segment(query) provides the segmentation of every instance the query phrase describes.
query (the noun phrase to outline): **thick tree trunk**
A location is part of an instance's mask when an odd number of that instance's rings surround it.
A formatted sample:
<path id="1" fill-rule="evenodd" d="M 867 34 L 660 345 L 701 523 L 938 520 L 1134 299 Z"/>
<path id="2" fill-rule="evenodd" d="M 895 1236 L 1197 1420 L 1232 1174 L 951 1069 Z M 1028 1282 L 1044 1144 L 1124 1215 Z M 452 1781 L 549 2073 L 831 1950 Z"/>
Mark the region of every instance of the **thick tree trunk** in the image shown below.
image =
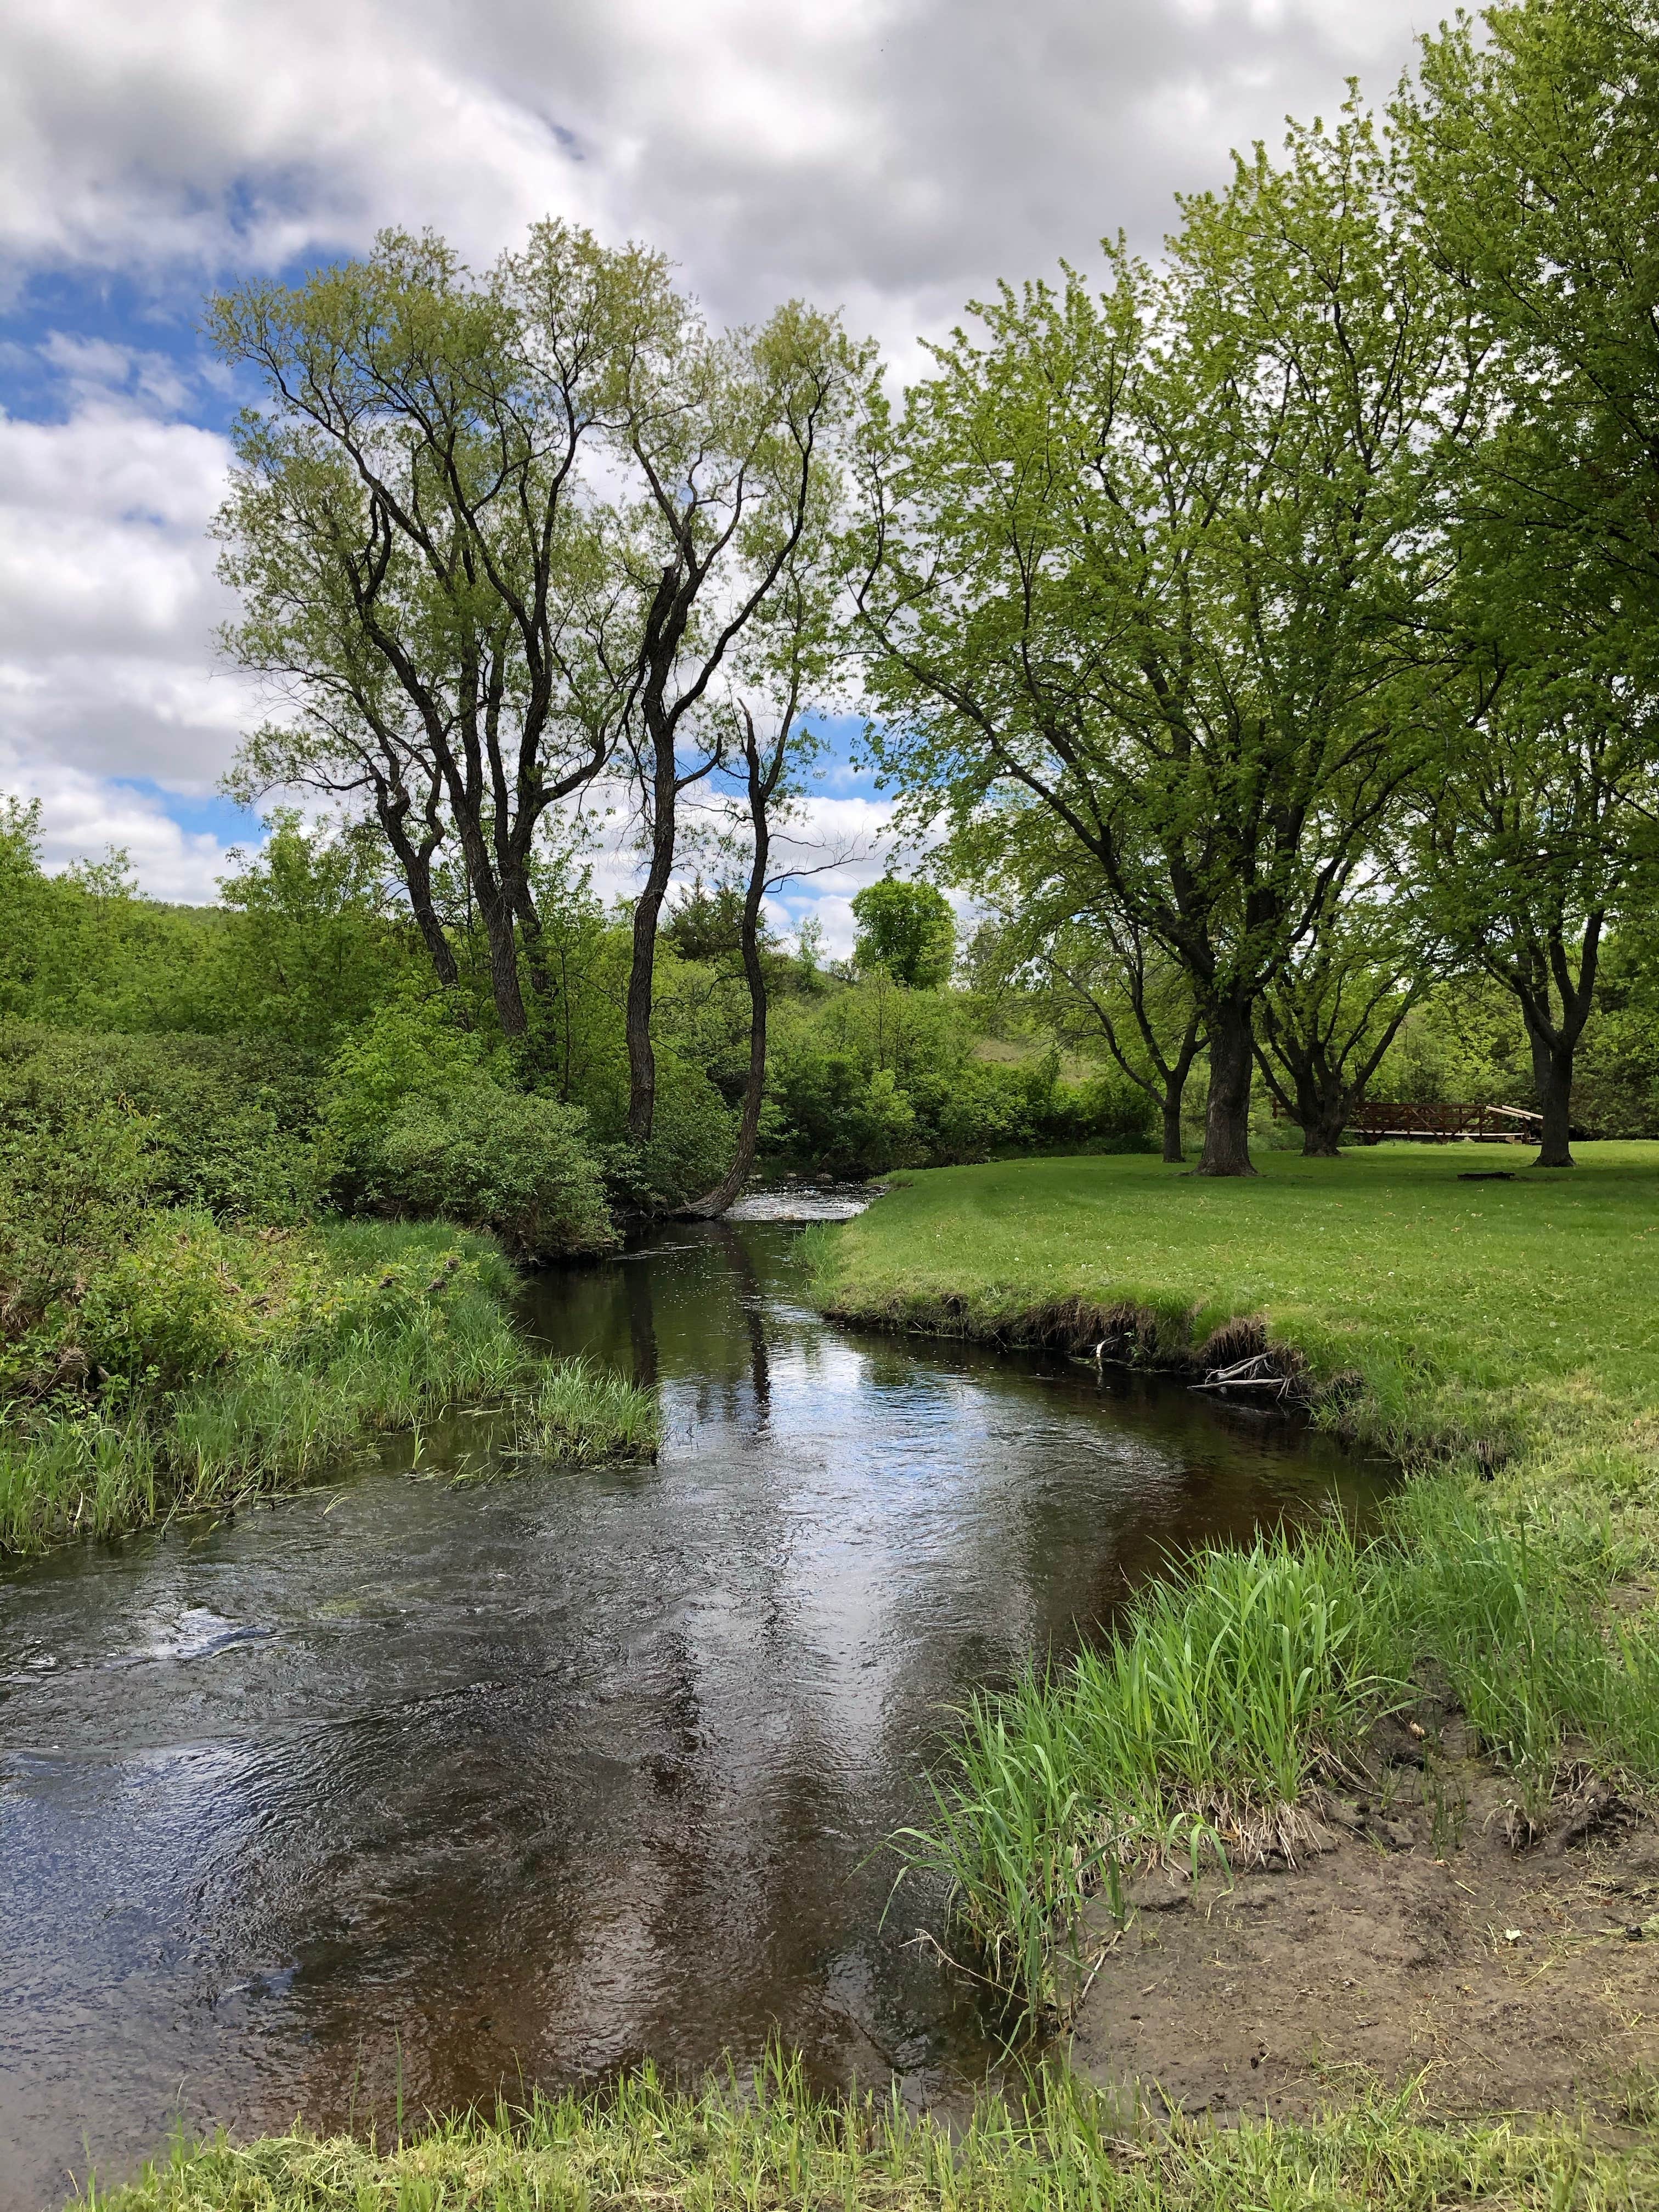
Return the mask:
<path id="1" fill-rule="evenodd" d="M 710 1218 L 724 1213 L 740 1194 L 754 1164 L 764 1091 L 767 1048 L 768 999 L 764 972 L 758 954 L 756 928 L 745 908 L 742 940 L 744 962 L 750 1000 L 750 1048 L 737 1151 L 730 1170 L 716 1188 L 687 1210 L 694 1217 Z"/>
<path id="2" fill-rule="evenodd" d="M 1346 1118 L 1333 1121 L 1327 1115 L 1311 1113 L 1303 1121 L 1304 1138 L 1303 1156 L 1309 1158 L 1335 1158 L 1340 1156 L 1340 1140 Z"/>
<path id="3" fill-rule="evenodd" d="M 419 881 L 413 875 L 406 878 L 413 915 L 441 986 L 447 991 L 459 982 L 459 968 L 453 950 L 438 917 L 431 894 L 429 872 L 422 869 Z"/>
<path id="4" fill-rule="evenodd" d="M 524 1036 L 527 1025 L 519 974 L 517 941 L 510 910 L 498 896 L 478 901 L 489 947 L 489 965 L 492 994 L 503 1034 L 512 1039 Z"/>
<path id="5" fill-rule="evenodd" d="M 1563 1042 L 1559 1034 L 1553 1039 L 1539 1033 L 1528 1024 L 1534 1084 L 1543 1121 L 1540 1147 L 1534 1166 L 1560 1168 L 1574 1166 L 1570 1141 L 1570 1106 L 1576 1043 Z"/>
<path id="6" fill-rule="evenodd" d="M 1178 1083 L 1172 1081 L 1166 1085 L 1162 1106 L 1163 1130 L 1162 1158 L 1164 1164 L 1178 1164 L 1183 1161 L 1182 1114 L 1185 1080 L 1184 1074 Z"/>
<path id="7" fill-rule="evenodd" d="M 1249 1150 L 1249 1117 L 1254 1060 L 1250 1005 L 1247 1000 L 1234 996 L 1209 1009 L 1206 1021 L 1210 1067 L 1204 1147 L 1197 1173 L 1214 1176 L 1250 1176 L 1255 1173 Z"/>

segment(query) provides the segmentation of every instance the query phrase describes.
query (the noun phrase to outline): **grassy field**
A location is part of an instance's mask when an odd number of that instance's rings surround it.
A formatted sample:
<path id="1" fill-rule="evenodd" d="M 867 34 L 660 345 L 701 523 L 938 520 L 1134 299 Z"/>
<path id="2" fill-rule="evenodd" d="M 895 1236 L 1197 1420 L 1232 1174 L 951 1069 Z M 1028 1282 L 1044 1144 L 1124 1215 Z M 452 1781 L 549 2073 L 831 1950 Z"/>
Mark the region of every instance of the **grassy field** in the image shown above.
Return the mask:
<path id="1" fill-rule="evenodd" d="M 1062 2075 L 1039 2083 L 1028 2109 L 984 2100 L 959 2130 L 870 2099 L 825 2103 L 807 2092 L 796 2065 L 776 2062 L 755 2083 L 679 2094 L 635 2075 L 599 2100 L 538 2100 L 527 2112 L 422 2127 L 394 2148 L 296 2134 L 251 2145 L 185 2148 L 132 2186 L 95 2197 L 104 2212 L 795 2212 L 795 2208 L 876 2208 L 878 2212 L 1421 2212 L 1481 2204 L 1496 2212 L 1636 2212 L 1659 2201 L 1659 2144 L 1651 2137 L 1620 2148 L 1594 2141 L 1578 2124 L 1498 2119 L 1483 2125 L 1431 2129 L 1414 2118 L 1410 2098 L 1367 2103 L 1313 2129 L 1249 2122 L 1224 2129 L 1127 2123 L 1114 2106 Z"/>
<path id="2" fill-rule="evenodd" d="M 292 1235 L 287 1248 L 294 1326 L 250 1337 L 246 1347 L 180 1389 L 131 1390 L 115 1401 L 61 1394 L 0 1420 L 0 1556 L 34 1553 L 76 1536 L 107 1534 L 313 1480 L 372 1435 L 410 1428 L 447 1406 L 522 1401 L 520 1447 L 527 1459 L 582 1462 L 653 1451 L 657 1414 L 650 1395 L 580 1362 L 552 1363 L 535 1354 L 514 1323 L 514 1273 L 493 1240 L 442 1224 L 354 1222 Z"/>
<path id="3" fill-rule="evenodd" d="M 1272 1340 L 1304 1354 L 1316 1378 L 1358 1375 L 1365 1389 L 1347 1418 L 1396 1446 L 1576 1431 L 1610 1413 L 1624 1425 L 1659 1407 L 1659 1144 L 1581 1146 L 1577 1169 L 1551 1172 L 1526 1169 L 1527 1152 L 1502 1146 L 1381 1146 L 1327 1161 L 1266 1153 L 1255 1179 L 1201 1179 L 1142 1156 L 1030 1160 L 916 1174 L 857 1221 L 815 1240 L 820 1297 L 836 1313 L 893 1325 L 1027 1340 L 1073 1300 L 1103 1316 L 1128 1305 L 1154 1319 L 1167 1349 L 1200 1346 L 1226 1322 L 1259 1316 Z M 1632 1480 L 1653 1476 L 1658 1431 Z M 1465 1182 L 1459 1175 L 1507 1170 L 1513 1180 Z"/>
<path id="4" fill-rule="evenodd" d="M 1264 1345 L 1322 1417 L 1399 1453 L 1414 1471 L 1375 1540 L 1358 1546 L 1340 1531 L 1200 1555 L 1147 1592 L 1121 1636 L 1062 1673 L 976 1702 L 934 1786 L 930 1824 L 903 1840 L 911 1862 L 947 1876 L 966 1935 L 1010 1996 L 1036 2011 L 1054 2007 L 1087 1901 L 1146 1857 L 1207 1855 L 1248 1865 L 1294 1837 L 1299 1801 L 1322 1769 L 1354 1757 L 1378 1711 L 1409 1705 L 1425 1661 L 1464 1709 L 1487 1751 L 1515 1777 L 1520 1816 L 1540 1828 L 1568 1759 L 1586 1759 L 1639 1795 L 1659 1786 L 1659 1624 L 1650 1586 L 1659 1538 L 1659 1145 L 1586 1146 L 1577 1170 L 1540 1176 L 1494 1149 L 1382 1147 L 1325 1162 L 1270 1155 L 1255 1181 L 1206 1182 L 1137 1157 L 1022 1162 L 918 1175 L 852 1224 L 817 1237 L 812 1252 L 820 1303 L 863 1322 L 1084 1347 L 1100 1339 L 1151 1365 L 1211 1365 Z M 1513 1181 L 1459 1182 L 1510 1164 Z"/>

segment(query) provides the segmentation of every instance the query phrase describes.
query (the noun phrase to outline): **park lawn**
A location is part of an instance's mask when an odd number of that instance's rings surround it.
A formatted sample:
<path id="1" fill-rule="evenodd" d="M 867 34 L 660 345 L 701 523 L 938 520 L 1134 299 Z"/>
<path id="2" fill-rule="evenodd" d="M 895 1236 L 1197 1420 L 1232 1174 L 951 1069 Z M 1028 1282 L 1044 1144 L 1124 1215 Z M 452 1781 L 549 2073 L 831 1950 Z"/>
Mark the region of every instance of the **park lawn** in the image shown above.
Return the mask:
<path id="1" fill-rule="evenodd" d="M 1107 1312 L 1127 1304 L 1157 1316 L 1165 1347 L 1199 1346 L 1225 1322 L 1259 1317 L 1270 1341 L 1304 1354 L 1316 1382 L 1358 1376 L 1364 1392 L 1342 1410 L 1350 1425 L 1401 1451 L 1487 1439 L 1516 1450 L 1577 1449 L 1576 1474 L 1622 1493 L 1644 1493 L 1659 1473 L 1659 1143 L 1583 1145 L 1573 1170 L 1532 1171 L 1512 1147 L 1381 1146 L 1324 1161 L 1268 1152 L 1254 1179 L 1203 1179 L 1140 1155 L 1029 1159 L 910 1175 L 863 1216 L 814 1243 L 819 1300 L 836 1315 L 866 1322 L 1018 1340 L 1030 1337 L 1067 1300 Z M 1514 1180 L 1466 1182 L 1459 1176 L 1503 1170 Z"/>
<path id="2" fill-rule="evenodd" d="M 919 1174 L 810 1248 L 817 1299 L 833 1315 L 861 1323 L 1086 1348 L 1098 1336 L 1154 1365 L 1216 1364 L 1249 1346 L 1275 1349 L 1319 1415 L 1396 1453 L 1412 1474 L 1363 1543 L 1337 1524 L 1264 1534 L 1249 1552 L 1206 1549 L 1155 1579 L 1104 1647 L 972 1702 L 933 1777 L 925 1823 L 899 1840 L 909 1863 L 947 1881 L 961 1936 L 1013 2002 L 1042 2014 L 1058 2009 L 1090 1902 L 1149 1860 L 1212 1858 L 1237 1870 L 1284 1851 L 1322 1777 L 1360 1771 L 1379 1715 L 1412 1711 L 1431 1681 L 1511 1784 L 1525 1832 L 1547 1833 L 1558 1790 L 1593 1771 L 1637 1800 L 1659 1801 L 1659 1144 L 1584 1146 L 1577 1169 L 1539 1175 L 1508 1150 L 1388 1146 L 1320 1161 L 1268 1153 L 1256 1179 L 1210 1182 L 1137 1156 L 1012 1162 Z M 1460 1182 L 1509 1165 L 1513 1181 Z"/>

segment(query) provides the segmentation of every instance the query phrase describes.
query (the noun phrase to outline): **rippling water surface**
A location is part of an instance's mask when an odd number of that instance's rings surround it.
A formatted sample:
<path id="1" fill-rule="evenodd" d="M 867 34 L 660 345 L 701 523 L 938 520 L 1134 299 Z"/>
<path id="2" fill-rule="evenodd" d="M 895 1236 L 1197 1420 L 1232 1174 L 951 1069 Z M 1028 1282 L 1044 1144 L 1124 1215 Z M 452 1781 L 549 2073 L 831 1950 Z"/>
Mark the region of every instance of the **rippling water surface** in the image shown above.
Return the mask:
<path id="1" fill-rule="evenodd" d="M 586 1349 L 661 1387 L 668 1438 L 659 1466 L 491 1476 L 495 1423 L 466 1418 L 343 1472 L 337 1485 L 216 1523 L 197 1522 L 0 1572 L 0 2209 L 55 2205 L 92 2158 L 107 2179 L 164 2144 L 173 2116 L 243 2130 L 447 2106 L 601 2075 L 647 2053 L 672 2069 L 752 2057 L 780 2032 L 826 2083 L 898 2076 L 915 2098 L 945 2095 L 985 2069 L 992 2047 L 969 1998 L 908 1942 L 937 1902 L 908 1896 L 880 1923 L 892 1870 L 878 1846 L 918 1810 L 917 1779 L 953 1701 L 1100 1625 L 1158 1559 L 1201 1539 L 1376 1494 L 1372 1474 L 1317 1441 L 1171 1388 L 1097 1379 L 1079 1364 L 842 1333 L 800 1303 L 788 1223 L 769 1218 L 665 1231 L 623 1258 L 542 1279 L 527 1293 L 531 1324 L 557 1349 Z"/>

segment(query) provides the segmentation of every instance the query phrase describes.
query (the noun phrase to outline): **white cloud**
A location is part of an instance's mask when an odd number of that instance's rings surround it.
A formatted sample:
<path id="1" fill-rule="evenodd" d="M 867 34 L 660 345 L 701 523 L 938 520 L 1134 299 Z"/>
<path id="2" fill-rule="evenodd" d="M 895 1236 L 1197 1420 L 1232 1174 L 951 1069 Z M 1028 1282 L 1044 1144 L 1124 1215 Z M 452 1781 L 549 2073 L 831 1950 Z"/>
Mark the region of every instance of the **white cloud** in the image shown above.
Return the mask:
<path id="1" fill-rule="evenodd" d="M 50 872 L 82 859 L 100 859 L 109 850 L 125 850 L 141 888 L 157 898 L 200 904 L 216 897 L 216 880 L 228 870 L 227 848 L 210 833 L 185 831 L 167 815 L 155 799 L 63 763 L 25 754 L 0 738 L 0 789 L 41 802 L 42 861 Z"/>
<path id="2" fill-rule="evenodd" d="M 1039 271 L 1121 227 L 1152 248 L 1171 217 L 1173 191 L 1220 180 L 1231 145 L 1278 135 L 1285 112 L 1334 111 L 1351 70 L 1382 95 L 1410 55 L 1412 0 L 12 0 L 0 28 L 0 276 L 21 299 L 31 276 L 66 272 L 169 301 L 234 276 L 362 247 L 382 224 L 435 225 L 482 261 L 550 211 L 665 247 L 717 316 L 748 317 L 793 294 L 840 305 L 908 372 L 920 332 L 938 332 L 997 278 Z M 228 464 L 223 439 L 189 421 L 205 374 L 153 349 L 38 331 L 36 362 L 53 379 L 64 421 L 0 420 L 0 743 L 20 769 L 45 777 L 137 775 L 189 793 L 210 790 L 255 708 L 251 688 L 216 660 L 210 635 L 226 611 L 205 534 Z M 188 840 L 172 848 L 143 809 L 130 843 L 158 890 L 200 862 Z M 814 890 L 836 945 L 850 945 L 848 887 Z"/>
<path id="3" fill-rule="evenodd" d="M 435 223 L 477 256 L 495 252 L 536 215 L 552 210 L 667 246 L 720 312 L 747 313 L 796 290 L 837 301 L 899 345 L 1000 273 L 1018 276 L 1122 225 L 1151 245 L 1166 225 L 1173 189 L 1215 180 L 1231 143 L 1277 133 L 1285 110 L 1335 106 L 1347 71 L 1364 69 L 1383 91 L 1407 56 L 1414 12 L 1406 0 L 817 0 L 813 7 L 779 8 L 775 0 L 183 0 L 165 9 L 119 0 L 13 0 L 0 52 L 0 183 L 15 269 L 58 259 L 125 270 L 259 264 L 363 244 L 381 222 Z"/>
<path id="4" fill-rule="evenodd" d="M 182 790 L 209 791 L 227 766 L 252 698 L 246 684 L 216 661 L 212 634 L 232 605 L 216 580 L 207 528 L 223 491 L 229 453 L 222 437 L 186 422 L 160 420 L 141 396 L 125 396 L 89 375 L 90 349 L 79 349 L 74 410 L 66 422 L 45 424 L 0 416 L 0 735 L 19 759 L 70 763 L 91 773 L 153 778 Z"/>

